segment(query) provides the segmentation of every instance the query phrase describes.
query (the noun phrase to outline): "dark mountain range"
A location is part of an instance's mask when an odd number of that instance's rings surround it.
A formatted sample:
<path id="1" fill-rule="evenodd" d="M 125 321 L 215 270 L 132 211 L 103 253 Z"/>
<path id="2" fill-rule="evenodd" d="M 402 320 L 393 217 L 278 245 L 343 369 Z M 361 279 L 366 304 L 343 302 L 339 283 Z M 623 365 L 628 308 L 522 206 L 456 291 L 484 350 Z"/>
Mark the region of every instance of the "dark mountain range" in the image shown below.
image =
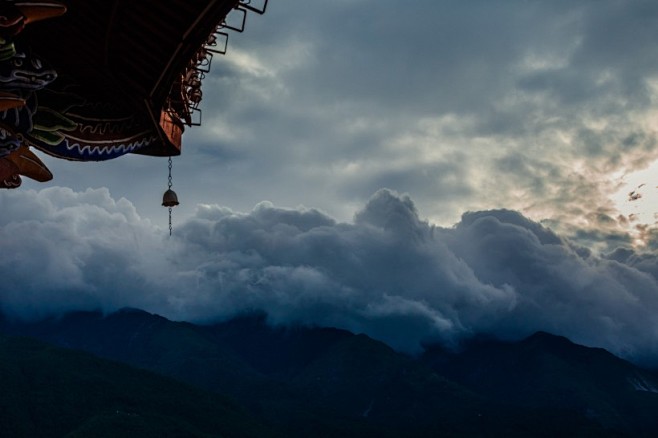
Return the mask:
<path id="1" fill-rule="evenodd" d="M 162 374 L 229 397 L 267 425 L 269 431 L 284 436 L 542 436 L 572 435 L 587 436 L 651 435 L 658 425 L 652 414 L 658 407 L 658 379 L 653 373 L 643 370 L 604 351 L 575 345 L 563 338 L 541 333 L 517 343 L 490 341 L 473 342 L 457 355 L 430 347 L 422 358 L 410 358 L 369 337 L 337 329 L 269 326 L 262 315 L 250 316 L 211 326 L 200 326 L 172 321 L 137 310 L 125 310 L 106 316 L 95 312 L 75 313 L 60 318 L 27 324 L 0 320 L 0 330 L 8 334 L 30 336 L 64 347 L 78 349 Z"/>
<path id="2" fill-rule="evenodd" d="M 99 358 L 88 353 L 58 348 L 33 339 L 0 335 L 0 436 L 7 437 L 167 437 L 203 437 L 218 436 L 251 437 L 273 436 L 255 418 L 226 398 L 156 374 Z"/>
<path id="3" fill-rule="evenodd" d="M 539 332 L 520 342 L 506 343 L 491 340 L 473 342 L 459 355 L 448 354 L 440 348 L 428 348 L 422 359 L 437 372 L 488 398 L 513 406 L 524 406 L 535 409 L 563 408 L 582 413 L 605 427 L 635 435 L 650 434 L 658 429 L 658 377 L 655 372 L 641 369 L 601 348 L 588 348 L 573 343 L 566 338 Z"/>

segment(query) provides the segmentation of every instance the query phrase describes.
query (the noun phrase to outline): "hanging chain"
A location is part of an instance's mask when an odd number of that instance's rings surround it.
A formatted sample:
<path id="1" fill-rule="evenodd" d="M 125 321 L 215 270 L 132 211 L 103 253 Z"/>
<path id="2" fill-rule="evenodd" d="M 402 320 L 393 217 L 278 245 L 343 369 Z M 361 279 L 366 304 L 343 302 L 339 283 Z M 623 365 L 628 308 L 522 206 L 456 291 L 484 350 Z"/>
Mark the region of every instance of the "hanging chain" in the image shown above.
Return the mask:
<path id="1" fill-rule="evenodd" d="M 172 185 L 172 160 L 171 155 L 168 160 L 168 172 L 169 170 L 168 177 L 168 188 L 171 189 Z"/>
<path id="2" fill-rule="evenodd" d="M 171 155 L 168 160 L 168 189 L 171 189 L 172 185 L 172 160 Z M 169 234 L 171 237 L 172 233 L 172 207 L 168 207 L 169 221 Z"/>

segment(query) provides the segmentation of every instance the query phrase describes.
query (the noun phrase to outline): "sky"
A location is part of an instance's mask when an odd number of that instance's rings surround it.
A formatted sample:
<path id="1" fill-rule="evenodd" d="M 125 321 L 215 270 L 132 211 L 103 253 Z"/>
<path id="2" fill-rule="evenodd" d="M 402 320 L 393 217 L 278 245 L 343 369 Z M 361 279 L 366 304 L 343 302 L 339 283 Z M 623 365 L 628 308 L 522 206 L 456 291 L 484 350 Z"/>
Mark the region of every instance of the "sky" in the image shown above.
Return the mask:
<path id="1" fill-rule="evenodd" d="M 0 306 L 5 313 L 26 318 L 79 309 L 138 307 L 176 319 L 211 322 L 254 310 L 265 310 L 274 324 L 300 323 L 336 326 L 368 334 L 404 351 L 416 352 L 428 341 L 452 346 L 480 332 L 515 340 L 541 329 L 658 366 L 658 242 L 654 215 L 658 208 L 658 2 L 646 0 L 417 0 L 341 0 L 322 2 L 271 0 L 266 15 L 249 14 L 244 34 L 231 33 L 227 55 L 214 57 L 211 72 L 203 82 L 202 126 L 186 130 L 182 156 L 174 158 L 173 183 L 182 204 L 174 209 L 174 235 L 168 237 L 166 210 L 159 205 L 167 182 L 167 160 L 130 155 L 104 163 L 74 163 L 43 157 L 56 177 L 47 184 L 25 181 L 21 189 L 0 192 L 0 243 L 6 252 L 0 263 Z"/>

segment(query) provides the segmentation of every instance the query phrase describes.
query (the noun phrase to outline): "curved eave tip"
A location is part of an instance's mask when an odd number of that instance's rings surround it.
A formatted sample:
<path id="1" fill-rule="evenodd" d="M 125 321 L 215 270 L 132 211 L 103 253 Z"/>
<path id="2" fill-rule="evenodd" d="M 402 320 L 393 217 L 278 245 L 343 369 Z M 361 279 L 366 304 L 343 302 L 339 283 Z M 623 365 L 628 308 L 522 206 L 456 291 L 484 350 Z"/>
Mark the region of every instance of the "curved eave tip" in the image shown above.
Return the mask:
<path id="1" fill-rule="evenodd" d="M 5 158 L 13 163 L 16 167 L 19 174 L 39 182 L 46 182 L 53 179 L 53 175 L 44 163 L 26 146 L 21 146 L 18 150 L 14 151 Z"/>
<path id="2" fill-rule="evenodd" d="M 20 0 L 13 3 L 21 12 L 25 17 L 25 23 L 27 24 L 51 18 L 58 17 L 66 13 L 67 9 L 63 3 L 55 1 L 46 1 L 48 0 L 40 1 Z"/>

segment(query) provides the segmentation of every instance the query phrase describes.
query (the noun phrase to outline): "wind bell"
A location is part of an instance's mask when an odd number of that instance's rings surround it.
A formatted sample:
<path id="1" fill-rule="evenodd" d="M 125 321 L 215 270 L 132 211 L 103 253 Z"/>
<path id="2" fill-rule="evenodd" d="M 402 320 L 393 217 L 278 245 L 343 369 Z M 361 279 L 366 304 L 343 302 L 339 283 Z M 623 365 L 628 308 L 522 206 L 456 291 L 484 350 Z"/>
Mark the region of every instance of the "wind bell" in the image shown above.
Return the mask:
<path id="1" fill-rule="evenodd" d="M 162 206 L 168 207 L 169 219 L 169 234 L 171 237 L 172 231 L 172 208 L 179 205 L 178 199 L 176 193 L 171 189 L 172 185 L 172 173 L 171 175 L 172 167 L 172 160 L 170 155 L 168 162 L 168 168 L 169 172 L 168 177 L 168 190 L 164 193 L 163 197 Z"/>

